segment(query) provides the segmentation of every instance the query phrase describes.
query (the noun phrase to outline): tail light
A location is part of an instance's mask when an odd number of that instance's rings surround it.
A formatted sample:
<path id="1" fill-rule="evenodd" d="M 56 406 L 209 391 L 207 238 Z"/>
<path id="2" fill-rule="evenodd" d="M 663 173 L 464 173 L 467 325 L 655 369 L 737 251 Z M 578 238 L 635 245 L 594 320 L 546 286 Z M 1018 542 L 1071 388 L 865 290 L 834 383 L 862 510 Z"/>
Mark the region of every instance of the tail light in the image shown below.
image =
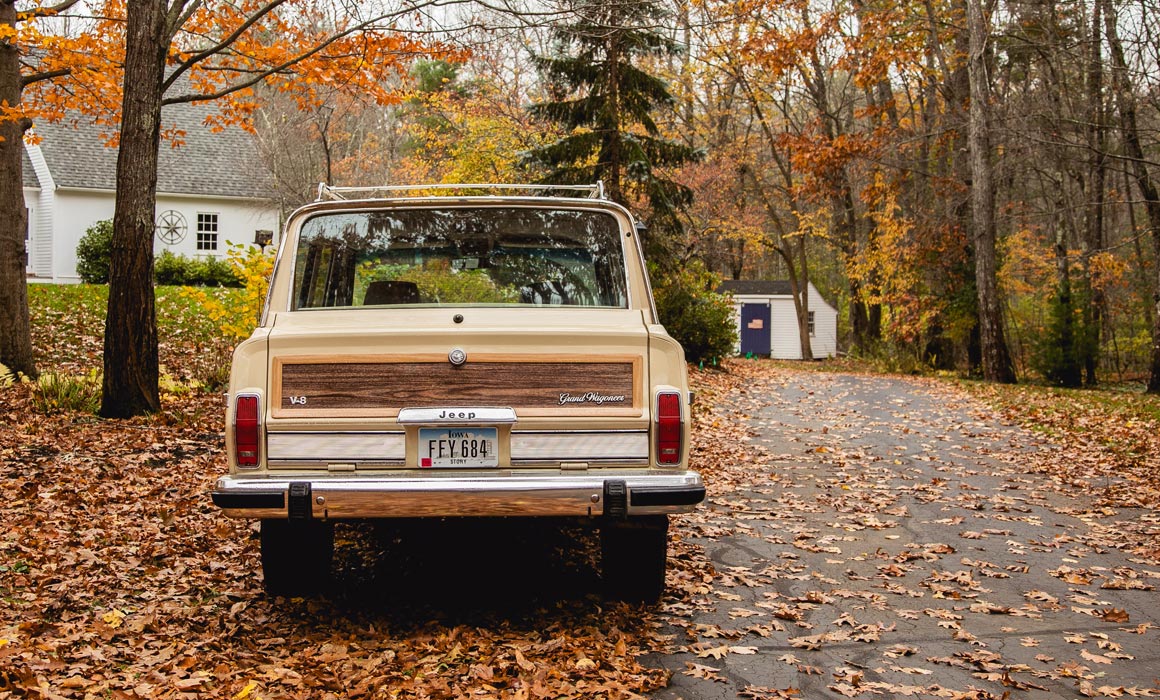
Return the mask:
<path id="1" fill-rule="evenodd" d="M 260 439 L 261 435 L 260 416 L 260 401 L 258 396 L 250 394 L 237 395 L 234 416 L 234 443 L 236 463 L 240 467 L 258 467 L 260 459 Z"/>
<path id="2" fill-rule="evenodd" d="M 681 393 L 665 391 L 657 393 L 656 416 L 656 459 L 658 464 L 665 465 L 677 465 L 681 459 L 683 430 Z"/>

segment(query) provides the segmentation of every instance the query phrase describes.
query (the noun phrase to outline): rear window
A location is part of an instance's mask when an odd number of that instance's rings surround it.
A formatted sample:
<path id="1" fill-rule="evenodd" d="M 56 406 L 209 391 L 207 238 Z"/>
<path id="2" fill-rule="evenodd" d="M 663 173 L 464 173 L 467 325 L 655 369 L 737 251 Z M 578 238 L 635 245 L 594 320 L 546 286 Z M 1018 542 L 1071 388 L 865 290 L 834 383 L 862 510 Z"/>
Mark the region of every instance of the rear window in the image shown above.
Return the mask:
<path id="1" fill-rule="evenodd" d="M 315 215 L 301 227 L 294 269 L 294 308 L 303 309 L 419 304 L 432 305 L 503 305 L 627 307 L 627 282 L 619 227 L 616 217 L 604 212 L 516 207 L 480 207 L 351 212 Z"/>

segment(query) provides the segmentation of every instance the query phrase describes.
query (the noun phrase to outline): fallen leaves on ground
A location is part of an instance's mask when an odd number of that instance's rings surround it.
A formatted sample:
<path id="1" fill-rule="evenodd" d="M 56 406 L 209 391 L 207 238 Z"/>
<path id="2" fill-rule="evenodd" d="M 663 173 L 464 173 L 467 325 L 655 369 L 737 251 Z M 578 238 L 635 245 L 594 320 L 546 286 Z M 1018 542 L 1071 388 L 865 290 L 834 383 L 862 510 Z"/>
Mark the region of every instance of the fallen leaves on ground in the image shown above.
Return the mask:
<path id="1" fill-rule="evenodd" d="M 236 699 L 493 696 L 539 698 L 631 698 L 665 686 L 669 673 L 642 665 L 639 657 L 662 646 L 653 615 L 639 608 L 608 603 L 583 591 L 599 582 L 585 559 L 566 572 L 545 571 L 496 542 L 479 543 L 470 566 L 435 565 L 440 576 L 397 585 L 403 563 L 382 559 L 374 537 L 354 527 L 342 531 L 336 587 L 321 599 L 273 598 L 262 592 L 256 534 L 248 522 L 226 519 L 208 498 L 215 477 L 224 471 L 221 397 L 206 394 L 170 401 L 161 415 L 120 422 L 76 414 L 33 415 L 25 385 L 0 389 L 0 478 L 7 490 L 0 507 L 0 596 L 0 698 L 172 698 L 198 696 Z M 566 555 L 551 550 L 540 557 L 552 566 L 569 566 Z M 575 588 L 552 590 L 552 584 L 580 579 Z M 544 575 L 544 591 L 522 578 Z"/>
<path id="2" fill-rule="evenodd" d="M 1101 666 L 1119 680 L 1147 677 L 1148 683 L 1123 683 L 1141 697 L 1160 697 L 1147 668 L 1133 664 L 1127 639 L 1130 601 L 1141 604 L 1160 576 L 1156 559 L 1147 557 L 1149 538 L 1158 532 L 1152 512 L 1136 510 L 1130 527 L 1113 531 L 1111 520 L 1101 531 L 1100 520 L 1123 514 L 1110 504 L 1083 505 L 1094 494 L 1076 488 L 1072 446 L 997 420 L 984 402 L 943 381 L 918 378 L 854 377 L 802 371 L 785 363 L 729 362 L 729 374 L 693 372 L 700 399 L 694 413 L 694 466 L 705 475 L 710 496 L 705 507 L 677 522 L 676 532 L 687 561 L 687 599 L 666 609 L 671 630 L 690 639 L 676 651 L 713 656 L 735 692 L 797 687 L 794 680 L 822 674 L 829 692 L 844 696 L 1007 698 L 1017 691 L 1074 692 L 1078 680 L 1096 680 Z M 724 651 L 760 639 L 759 653 L 781 663 L 760 664 Z M 1135 647 L 1154 656 L 1158 637 L 1150 636 Z M 1115 463 L 1115 457 L 1079 451 L 1079 458 Z M 698 697 L 687 679 L 681 681 L 683 697 Z M 880 662 L 865 667 L 864 644 Z M 861 665 L 854 670 L 842 664 L 852 653 Z M 1078 633 L 1065 637 L 1057 632 L 1070 624 Z M 711 564 L 693 545 L 711 550 Z M 1155 453 L 1140 458 L 1155 466 Z"/>

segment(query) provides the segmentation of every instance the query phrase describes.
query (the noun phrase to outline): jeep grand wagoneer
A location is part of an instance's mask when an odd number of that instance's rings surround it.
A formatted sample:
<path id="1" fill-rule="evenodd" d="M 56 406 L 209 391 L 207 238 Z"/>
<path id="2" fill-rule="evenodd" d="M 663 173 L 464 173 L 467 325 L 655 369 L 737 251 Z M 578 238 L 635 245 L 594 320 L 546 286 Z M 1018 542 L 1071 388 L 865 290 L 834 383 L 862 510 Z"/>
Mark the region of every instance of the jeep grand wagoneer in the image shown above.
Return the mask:
<path id="1" fill-rule="evenodd" d="M 664 590 L 667 514 L 690 511 L 705 497 L 700 475 L 689 470 L 689 395 L 683 351 L 658 323 L 634 220 L 627 210 L 603 198 L 601 186 L 553 189 L 555 196 L 541 196 L 539 187 L 495 186 L 354 189 L 322 186 L 319 201 L 295 212 L 286 224 L 261 325 L 235 352 L 228 397 L 226 438 L 230 472 L 217 481 L 212 500 L 230 517 L 261 519 L 261 553 L 266 588 L 277 593 L 308 590 L 329 570 L 335 521 L 348 519 L 514 517 L 573 516 L 599 527 L 605 580 L 617 596 L 653 600 Z"/>

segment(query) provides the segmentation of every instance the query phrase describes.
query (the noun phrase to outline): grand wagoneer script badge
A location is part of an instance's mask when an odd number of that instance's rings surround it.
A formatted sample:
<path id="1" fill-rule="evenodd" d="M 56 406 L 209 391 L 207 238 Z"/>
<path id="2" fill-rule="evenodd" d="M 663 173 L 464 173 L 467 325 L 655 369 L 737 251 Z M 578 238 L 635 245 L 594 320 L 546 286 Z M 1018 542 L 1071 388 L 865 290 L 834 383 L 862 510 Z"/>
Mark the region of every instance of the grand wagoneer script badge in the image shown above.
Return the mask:
<path id="1" fill-rule="evenodd" d="M 590 392 L 574 395 L 566 392 L 559 395 L 559 406 L 576 403 L 585 404 L 622 403 L 626 401 L 626 395 L 605 395 L 594 392 Z"/>

